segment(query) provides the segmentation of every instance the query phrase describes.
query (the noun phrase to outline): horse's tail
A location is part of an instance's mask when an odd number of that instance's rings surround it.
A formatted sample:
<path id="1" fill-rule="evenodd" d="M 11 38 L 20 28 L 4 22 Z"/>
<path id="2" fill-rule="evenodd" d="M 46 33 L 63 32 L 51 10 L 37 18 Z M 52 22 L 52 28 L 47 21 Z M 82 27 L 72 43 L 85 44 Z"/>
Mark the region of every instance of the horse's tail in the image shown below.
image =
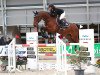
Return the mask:
<path id="1" fill-rule="evenodd" d="M 77 29 L 83 28 L 83 26 L 78 24 L 75 25 L 79 28 Z"/>

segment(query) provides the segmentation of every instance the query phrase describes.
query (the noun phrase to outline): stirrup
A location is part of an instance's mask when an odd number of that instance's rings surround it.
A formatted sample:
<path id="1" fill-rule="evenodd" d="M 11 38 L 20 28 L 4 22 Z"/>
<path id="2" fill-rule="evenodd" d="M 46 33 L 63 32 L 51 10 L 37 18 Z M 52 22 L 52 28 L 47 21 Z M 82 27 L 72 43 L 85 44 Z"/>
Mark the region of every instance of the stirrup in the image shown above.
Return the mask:
<path id="1" fill-rule="evenodd" d="M 66 28 L 70 25 L 67 24 L 63 24 L 65 25 L 61 26 Z"/>

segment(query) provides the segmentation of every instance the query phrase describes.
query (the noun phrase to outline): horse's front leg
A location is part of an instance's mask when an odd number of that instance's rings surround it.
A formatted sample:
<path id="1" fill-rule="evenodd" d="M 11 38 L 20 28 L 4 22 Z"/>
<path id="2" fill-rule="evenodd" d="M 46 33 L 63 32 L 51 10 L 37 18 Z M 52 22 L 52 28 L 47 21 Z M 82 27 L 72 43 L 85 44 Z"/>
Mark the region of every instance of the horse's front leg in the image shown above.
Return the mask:
<path id="1" fill-rule="evenodd" d="M 34 32 L 38 32 L 38 28 L 36 27 L 34 27 Z"/>
<path id="2" fill-rule="evenodd" d="M 41 30 L 41 34 L 43 38 L 48 38 L 48 34 L 45 27 L 41 27 L 40 32 Z"/>
<path id="3" fill-rule="evenodd" d="M 41 27 L 40 30 L 42 32 L 46 32 L 46 27 Z"/>

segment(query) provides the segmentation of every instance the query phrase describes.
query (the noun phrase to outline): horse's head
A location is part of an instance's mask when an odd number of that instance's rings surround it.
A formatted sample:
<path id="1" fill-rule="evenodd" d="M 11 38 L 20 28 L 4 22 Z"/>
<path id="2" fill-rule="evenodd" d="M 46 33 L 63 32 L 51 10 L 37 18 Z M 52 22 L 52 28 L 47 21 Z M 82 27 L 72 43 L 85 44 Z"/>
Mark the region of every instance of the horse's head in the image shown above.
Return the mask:
<path id="1" fill-rule="evenodd" d="M 36 10 L 36 12 L 33 11 L 34 15 L 34 24 L 33 22 L 34 27 L 37 27 L 38 23 L 40 20 L 39 14 Z"/>
<path id="2" fill-rule="evenodd" d="M 34 27 L 37 27 L 38 23 L 42 20 L 44 20 L 46 23 L 50 18 L 51 17 L 49 13 L 45 11 L 36 12 L 38 11 L 32 13 L 34 13 L 34 24 L 33 22 Z"/>

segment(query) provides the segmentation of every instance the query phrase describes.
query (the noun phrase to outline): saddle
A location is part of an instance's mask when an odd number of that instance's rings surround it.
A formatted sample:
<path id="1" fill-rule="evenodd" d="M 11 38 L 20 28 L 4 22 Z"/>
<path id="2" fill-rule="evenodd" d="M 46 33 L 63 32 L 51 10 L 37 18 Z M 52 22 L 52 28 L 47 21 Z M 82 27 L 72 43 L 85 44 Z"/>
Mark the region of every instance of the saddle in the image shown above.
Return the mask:
<path id="1" fill-rule="evenodd" d="M 62 28 L 67 28 L 69 25 L 65 18 L 64 18 L 60 20 L 58 16 L 56 14 L 48 12 L 50 15 L 50 16 L 55 17 L 57 16 L 57 22 L 61 29 Z"/>

